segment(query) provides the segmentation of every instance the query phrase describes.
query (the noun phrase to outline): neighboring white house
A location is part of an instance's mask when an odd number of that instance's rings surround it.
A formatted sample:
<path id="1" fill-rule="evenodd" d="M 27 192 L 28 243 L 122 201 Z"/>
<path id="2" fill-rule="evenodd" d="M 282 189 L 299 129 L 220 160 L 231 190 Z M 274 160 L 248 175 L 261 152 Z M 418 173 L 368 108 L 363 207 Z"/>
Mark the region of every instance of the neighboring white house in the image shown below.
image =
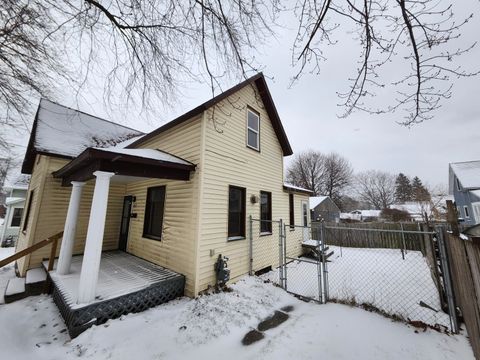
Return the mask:
<path id="1" fill-rule="evenodd" d="M 381 210 L 355 210 L 348 213 L 341 213 L 339 218 L 343 221 L 349 222 L 361 222 L 376 221 L 380 218 L 381 212 Z"/>
<path id="2" fill-rule="evenodd" d="M 6 183 L 5 181 L 4 190 L 8 193 L 5 202 L 6 212 L 3 224 L 0 228 L 0 244 L 4 244 L 7 239 L 9 238 L 15 241 L 17 238 L 20 230 L 20 226 L 25 205 L 26 194 L 28 189 L 29 176 L 25 175 L 19 175 L 18 173 L 12 176 L 7 176 Z"/>

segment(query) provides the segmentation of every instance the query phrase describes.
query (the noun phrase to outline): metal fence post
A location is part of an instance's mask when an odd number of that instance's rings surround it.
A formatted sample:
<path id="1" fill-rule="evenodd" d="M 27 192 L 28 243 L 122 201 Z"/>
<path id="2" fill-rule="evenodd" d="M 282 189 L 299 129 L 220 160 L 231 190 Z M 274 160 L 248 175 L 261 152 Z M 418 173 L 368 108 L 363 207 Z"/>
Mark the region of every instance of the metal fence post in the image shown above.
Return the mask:
<path id="1" fill-rule="evenodd" d="M 249 275 L 253 275 L 253 228 L 253 224 L 252 215 L 249 215 L 249 253 L 250 257 L 249 266 Z"/>
<path id="2" fill-rule="evenodd" d="M 317 260 L 317 266 L 318 294 L 318 298 L 320 303 L 324 303 L 323 294 L 323 290 L 322 286 L 323 282 L 322 280 L 323 276 L 323 265 L 322 267 L 323 259 L 324 255 L 322 250 L 321 249 L 321 245 L 320 236 L 318 236 L 318 230 L 317 232 L 316 240 Z M 312 229 L 312 234 L 313 232 L 313 227 Z"/>
<path id="3" fill-rule="evenodd" d="M 401 228 L 402 242 L 402 247 L 401 251 L 402 255 L 402 259 L 405 260 L 406 248 L 405 237 L 404 232 L 403 223 L 400 223 Z"/>
<path id="4" fill-rule="evenodd" d="M 458 333 L 458 325 L 456 313 L 456 309 L 454 297 L 453 292 L 453 284 L 450 275 L 450 270 L 448 260 L 446 247 L 444 233 L 444 228 L 438 225 L 435 229 L 437 233 L 437 238 L 440 255 L 440 259 L 442 264 L 442 272 L 447 298 L 448 307 L 452 333 Z"/>
<path id="5" fill-rule="evenodd" d="M 323 222 L 321 224 L 320 233 L 321 247 L 322 257 L 323 281 L 323 293 L 324 291 L 323 301 L 324 303 L 328 302 L 329 293 L 328 284 L 328 270 L 326 258 L 325 254 L 326 250 L 326 247 L 325 226 Z"/>
<path id="6" fill-rule="evenodd" d="M 284 238 L 283 231 L 283 221 L 284 220 L 280 219 L 279 224 L 279 263 L 278 267 L 279 271 L 279 285 L 283 288 L 284 288 L 283 267 L 283 236 Z"/>
<path id="7" fill-rule="evenodd" d="M 284 225 L 284 233 L 283 252 L 283 278 L 284 276 L 283 283 L 283 287 L 286 292 L 287 290 L 287 280 L 288 282 L 287 272 L 287 228 L 286 230 L 287 225 Z"/>

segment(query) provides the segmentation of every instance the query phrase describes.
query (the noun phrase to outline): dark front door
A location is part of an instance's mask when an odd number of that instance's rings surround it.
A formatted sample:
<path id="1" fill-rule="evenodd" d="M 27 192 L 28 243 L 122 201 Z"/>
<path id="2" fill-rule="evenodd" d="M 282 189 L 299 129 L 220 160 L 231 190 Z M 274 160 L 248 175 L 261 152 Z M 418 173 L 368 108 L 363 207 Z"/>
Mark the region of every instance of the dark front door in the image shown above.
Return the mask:
<path id="1" fill-rule="evenodd" d="M 121 222 L 120 234 L 119 243 L 119 250 L 127 251 L 128 232 L 129 233 L 130 216 L 133 197 L 131 196 L 125 196 L 124 199 L 122 215 Z"/>

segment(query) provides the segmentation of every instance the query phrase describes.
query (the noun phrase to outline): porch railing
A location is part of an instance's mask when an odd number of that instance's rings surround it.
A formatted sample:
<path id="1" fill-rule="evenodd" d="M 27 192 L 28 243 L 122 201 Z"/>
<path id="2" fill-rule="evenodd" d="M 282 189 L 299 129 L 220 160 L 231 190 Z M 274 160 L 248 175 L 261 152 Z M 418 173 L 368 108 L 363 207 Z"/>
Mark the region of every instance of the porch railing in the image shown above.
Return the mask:
<path id="1" fill-rule="evenodd" d="M 63 235 L 63 231 L 60 232 L 49 237 L 31 246 L 16 253 L 15 254 L 0 261 L 0 268 L 1 268 L 8 264 L 34 252 L 35 251 L 44 247 L 52 243 L 51 248 L 47 270 L 49 271 L 53 270 L 54 260 L 58 244 L 59 239 L 61 239 Z"/>

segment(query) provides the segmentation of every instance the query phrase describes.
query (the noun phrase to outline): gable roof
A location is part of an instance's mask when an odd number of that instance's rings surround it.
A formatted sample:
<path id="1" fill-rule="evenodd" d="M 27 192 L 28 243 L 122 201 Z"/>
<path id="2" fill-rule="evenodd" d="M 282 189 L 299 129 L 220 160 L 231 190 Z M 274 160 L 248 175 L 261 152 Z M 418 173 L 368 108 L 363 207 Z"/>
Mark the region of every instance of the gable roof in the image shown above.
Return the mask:
<path id="1" fill-rule="evenodd" d="M 263 73 L 259 73 L 244 81 L 218 95 L 189 111 L 164 125 L 149 133 L 127 146 L 127 148 L 133 148 L 139 145 L 161 133 L 182 123 L 200 114 L 218 103 L 248 85 L 255 84 L 257 88 L 273 127 L 282 149 L 284 156 L 292 155 L 293 152 L 282 124 L 265 80 Z"/>
<path id="2" fill-rule="evenodd" d="M 22 167 L 22 173 L 31 174 L 36 154 L 47 154 L 53 156 L 67 158 L 71 159 L 77 156 L 89 147 L 110 147 L 136 136 L 143 135 L 140 131 L 118 124 L 58 104 L 45 99 L 41 99 L 35 117 L 26 153 Z"/>
<path id="3" fill-rule="evenodd" d="M 314 209 L 320 204 L 328 198 L 328 196 L 318 196 L 316 197 L 311 197 L 309 198 L 310 210 L 312 210 Z"/>
<path id="4" fill-rule="evenodd" d="M 454 179 L 453 175 L 455 174 L 457 178 L 458 178 L 463 189 L 467 190 L 476 189 L 480 189 L 480 161 L 476 160 L 478 161 L 474 161 L 451 163 L 449 165 L 449 190 L 450 194 L 453 194 L 454 184 Z"/>

